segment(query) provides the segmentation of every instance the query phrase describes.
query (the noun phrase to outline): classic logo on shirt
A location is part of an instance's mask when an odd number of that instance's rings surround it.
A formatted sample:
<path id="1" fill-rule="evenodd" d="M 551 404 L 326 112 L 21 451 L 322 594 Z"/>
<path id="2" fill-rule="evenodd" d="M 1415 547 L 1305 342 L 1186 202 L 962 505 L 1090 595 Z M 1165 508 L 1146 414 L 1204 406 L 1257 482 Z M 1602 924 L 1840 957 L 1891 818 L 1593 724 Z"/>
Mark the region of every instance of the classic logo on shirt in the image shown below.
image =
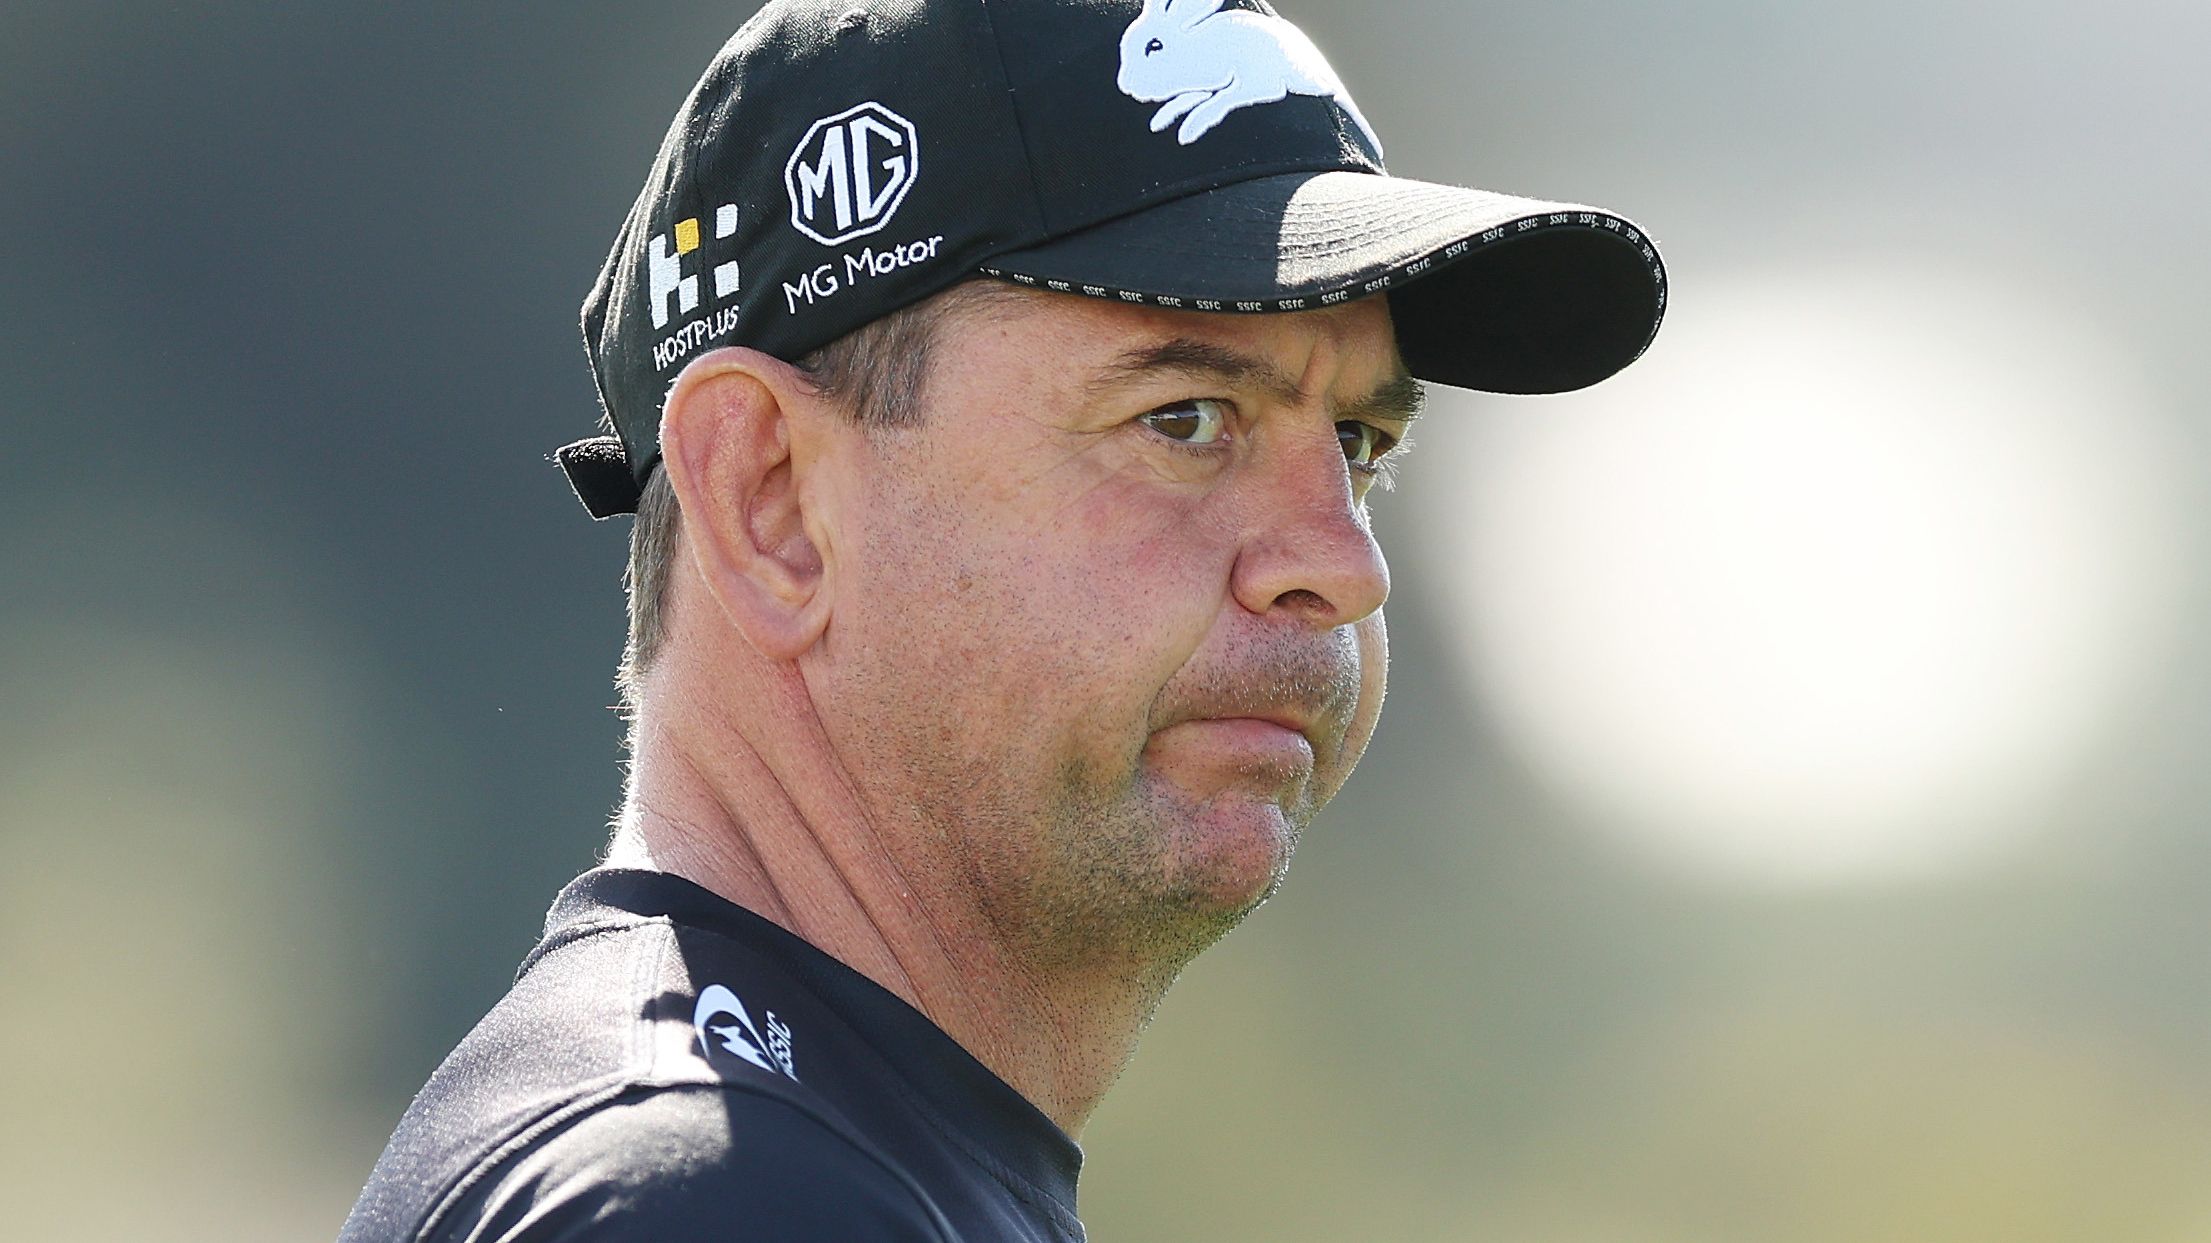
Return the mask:
<path id="1" fill-rule="evenodd" d="M 720 1049 L 764 1070 L 796 1079 L 791 1028 L 781 1022 L 773 1011 L 764 1011 L 765 1029 L 755 1025 L 743 1002 L 727 987 L 714 983 L 700 993 L 694 1011 L 694 1027 L 702 1053 L 711 1063 L 716 1046 L 709 1036 L 718 1038 Z"/>

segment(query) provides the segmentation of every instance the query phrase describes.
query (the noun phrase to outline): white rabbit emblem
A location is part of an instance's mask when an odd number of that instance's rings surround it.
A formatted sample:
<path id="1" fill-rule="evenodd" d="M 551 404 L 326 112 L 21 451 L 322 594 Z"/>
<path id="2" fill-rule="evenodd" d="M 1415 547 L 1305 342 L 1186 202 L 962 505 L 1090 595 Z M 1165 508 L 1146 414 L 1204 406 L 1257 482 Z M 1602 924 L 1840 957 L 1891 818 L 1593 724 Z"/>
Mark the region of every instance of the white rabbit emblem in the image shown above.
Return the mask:
<path id="1" fill-rule="evenodd" d="M 1238 108 L 1279 101 L 1291 94 L 1331 97 L 1348 113 L 1380 157 L 1381 142 L 1317 47 L 1292 23 L 1270 14 L 1240 9 L 1221 12 L 1226 0 L 1145 0 L 1142 11 L 1125 30 L 1120 43 L 1119 90 L 1141 103 L 1163 103 L 1149 125 L 1155 134 L 1180 120 L 1177 138 L 1185 146 L 1197 140 Z"/>

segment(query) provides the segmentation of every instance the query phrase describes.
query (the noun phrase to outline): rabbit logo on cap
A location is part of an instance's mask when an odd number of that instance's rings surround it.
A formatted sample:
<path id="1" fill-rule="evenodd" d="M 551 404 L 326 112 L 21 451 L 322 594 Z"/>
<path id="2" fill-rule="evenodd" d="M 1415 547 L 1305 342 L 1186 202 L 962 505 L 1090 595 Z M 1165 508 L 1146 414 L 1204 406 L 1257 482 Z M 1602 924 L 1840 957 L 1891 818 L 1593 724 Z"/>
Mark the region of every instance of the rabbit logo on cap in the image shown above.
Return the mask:
<path id="1" fill-rule="evenodd" d="M 1241 9 L 1222 12 L 1225 0 L 1146 0 L 1121 38 L 1117 88 L 1138 102 L 1163 104 L 1149 124 L 1155 134 L 1180 120 L 1177 136 L 1180 145 L 1192 144 L 1240 107 L 1277 102 L 1292 94 L 1330 97 L 1348 113 L 1380 157 L 1381 142 L 1317 47 L 1293 23 L 1271 14 Z"/>

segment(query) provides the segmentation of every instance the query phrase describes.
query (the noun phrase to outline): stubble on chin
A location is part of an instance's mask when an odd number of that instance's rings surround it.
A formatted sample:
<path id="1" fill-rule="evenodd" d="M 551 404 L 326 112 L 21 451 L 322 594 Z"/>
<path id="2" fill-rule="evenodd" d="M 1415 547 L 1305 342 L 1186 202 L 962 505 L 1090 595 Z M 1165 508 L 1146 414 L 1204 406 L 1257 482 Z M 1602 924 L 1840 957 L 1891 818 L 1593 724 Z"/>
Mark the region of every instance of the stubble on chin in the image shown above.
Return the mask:
<path id="1" fill-rule="evenodd" d="M 987 919 L 1002 944 L 1035 970 L 1110 974 L 1149 981 L 1162 991 L 1188 961 L 1220 939 L 1279 888 L 1301 835 L 1317 811 L 1306 780 L 1286 803 L 1254 791 L 1235 791 L 1198 803 L 1144 767 L 1139 756 L 1127 771 L 1108 775 L 1079 760 L 1061 765 L 1043 809 L 1018 823 L 969 824 L 974 880 Z"/>

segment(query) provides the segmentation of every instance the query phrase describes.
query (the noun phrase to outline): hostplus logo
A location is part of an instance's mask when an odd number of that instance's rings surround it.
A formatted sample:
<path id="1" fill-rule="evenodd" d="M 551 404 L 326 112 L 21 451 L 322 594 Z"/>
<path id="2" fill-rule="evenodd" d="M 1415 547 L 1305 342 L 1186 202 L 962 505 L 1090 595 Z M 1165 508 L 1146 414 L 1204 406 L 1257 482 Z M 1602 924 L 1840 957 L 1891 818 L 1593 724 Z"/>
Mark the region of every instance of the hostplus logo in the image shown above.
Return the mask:
<path id="1" fill-rule="evenodd" d="M 880 103 L 869 101 L 813 123 L 787 161 L 785 179 L 792 210 L 792 223 L 801 233 L 823 244 L 832 246 L 876 232 L 889 224 L 919 174 L 918 132 L 912 123 Z"/>
<path id="2" fill-rule="evenodd" d="M 656 329 L 665 329 L 676 315 L 690 315 L 701 303 L 701 277 L 688 269 L 702 248 L 701 221 L 695 217 L 677 221 L 670 233 L 653 236 L 648 243 L 646 280 L 651 320 Z M 698 348 L 701 344 L 735 329 L 737 307 L 720 307 L 713 315 L 684 324 L 682 328 L 655 343 L 652 351 L 656 368 L 665 370 Z M 733 298 L 741 289 L 740 265 L 733 259 L 716 264 L 711 271 L 715 301 Z M 738 230 L 738 206 L 724 203 L 715 213 L 713 238 L 724 243 Z"/>
<path id="3" fill-rule="evenodd" d="M 672 317 L 670 302 L 674 301 L 680 313 L 687 314 L 696 309 L 700 301 L 700 277 L 685 272 L 685 258 L 701 248 L 701 228 L 699 219 L 689 218 L 677 222 L 671 234 L 657 235 L 650 240 L 647 257 L 651 317 L 655 328 L 665 328 Z M 740 291 L 740 268 L 735 261 L 720 263 L 713 272 L 716 299 L 723 299 Z M 735 234 L 739 214 L 736 204 L 724 204 L 716 212 L 714 237 L 721 241 Z"/>
<path id="4" fill-rule="evenodd" d="M 796 1080 L 791 1029 L 779 1021 L 774 1011 L 764 1011 L 765 1027 L 757 1026 L 741 1000 L 725 986 L 714 983 L 701 992 L 694 1010 L 694 1026 L 702 1055 L 712 1061 L 716 1045 L 708 1039 L 710 1035 L 719 1039 L 719 1048 L 760 1069 Z"/>

